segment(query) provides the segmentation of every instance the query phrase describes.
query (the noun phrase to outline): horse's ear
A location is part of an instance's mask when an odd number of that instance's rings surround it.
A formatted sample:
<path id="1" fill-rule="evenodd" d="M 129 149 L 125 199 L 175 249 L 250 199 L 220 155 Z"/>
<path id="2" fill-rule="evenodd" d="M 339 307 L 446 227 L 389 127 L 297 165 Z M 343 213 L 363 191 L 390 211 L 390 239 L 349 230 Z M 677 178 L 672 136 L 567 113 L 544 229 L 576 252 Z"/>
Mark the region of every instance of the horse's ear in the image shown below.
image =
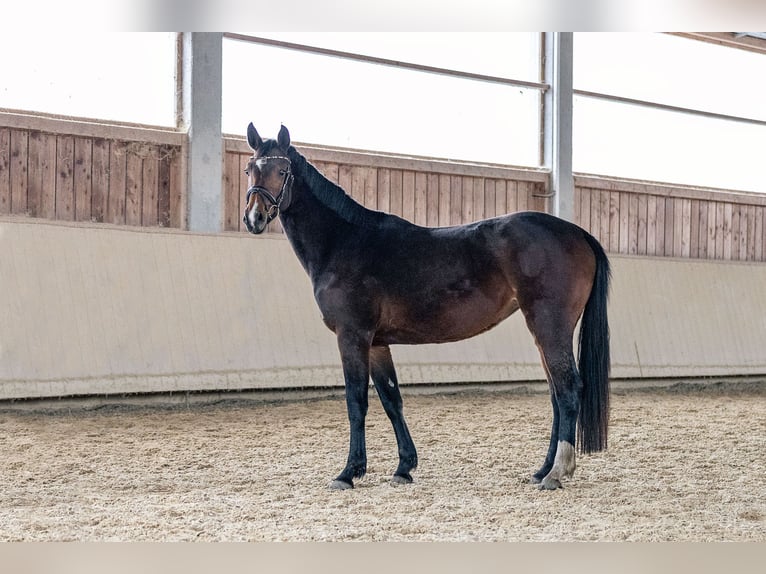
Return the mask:
<path id="1" fill-rule="evenodd" d="M 278 134 L 277 141 L 280 148 L 285 152 L 287 152 L 290 145 L 290 135 L 288 129 L 282 124 L 280 130 Z"/>
<path id="2" fill-rule="evenodd" d="M 252 122 L 247 126 L 247 139 L 249 144 L 251 148 L 255 151 L 261 146 L 263 142 Z"/>

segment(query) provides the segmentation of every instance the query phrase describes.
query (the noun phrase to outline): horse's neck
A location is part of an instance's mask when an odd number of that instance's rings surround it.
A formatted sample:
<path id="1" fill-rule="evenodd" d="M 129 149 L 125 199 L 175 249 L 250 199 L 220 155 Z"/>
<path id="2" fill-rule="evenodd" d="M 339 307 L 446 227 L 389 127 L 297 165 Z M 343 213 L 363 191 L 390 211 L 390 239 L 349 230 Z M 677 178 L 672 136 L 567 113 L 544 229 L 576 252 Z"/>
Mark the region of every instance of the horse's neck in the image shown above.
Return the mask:
<path id="1" fill-rule="evenodd" d="M 340 229 L 347 226 L 340 216 L 320 202 L 302 182 L 296 178 L 293 203 L 290 208 L 280 216 L 283 229 L 296 255 L 303 266 L 312 278 L 319 269 L 323 268 L 337 239 Z"/>

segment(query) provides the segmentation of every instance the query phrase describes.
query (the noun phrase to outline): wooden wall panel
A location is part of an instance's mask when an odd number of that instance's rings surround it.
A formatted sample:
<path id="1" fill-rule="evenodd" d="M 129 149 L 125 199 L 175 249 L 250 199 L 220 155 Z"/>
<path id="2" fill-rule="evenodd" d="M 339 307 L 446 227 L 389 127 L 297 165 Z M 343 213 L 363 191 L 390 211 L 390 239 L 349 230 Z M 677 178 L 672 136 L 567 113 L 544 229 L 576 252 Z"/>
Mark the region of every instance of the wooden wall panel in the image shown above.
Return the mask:
<path id="1" fill-rule="evenodd" d="M 745 261 L 766 261 L 766 241 L 764 221 L 766 210 L 766 199 L 764 195 L 668 186 L 576 176 L 577 185 L 575 195 L 575 217 L 577 222 L 601 241 L 607 251 L 615 253 L 699 259 L 711 259 Z"/>
<path id="2" fill-rule="evenodd" d="M 11 211 L 11 194 L 10 171 L 10 129 L 0 129 L 0 214 L 9 214 Z"/>
<path id="3" fill-rule="evenodd" d="M 57 136 L 56 168 L 55 169 L 56 174 L 55 191 L 55 218 L 59 220 L 70 221 L 74 220 L 75 216 L 74 173 L 74 138 L 70 136 Z"/>
<path id="4" fill-rule="evenodd" d="M 0 128 L 0 213 L 67 221 L 92 221 L 134 226 L 186 227 L 186 187 L 183 133 L 156 130 L 157 141 L 151 141 L 152 130 L 83 124 L 44 119 L 9 118 Z M 766 195 L 575 175 L 575 221 L 598 238 L 610 253 L 744 261 L 766 261 Z M 330 179 L 365 206 L 398 215 L 417 224 L 431 226 L 455 225 L 523 210 L 549 211 L 552 202 L 547 197 L 547 174 L 539 171 L 359 153 L 306 146 L 303 153 Z M 250 153 L 244 140 L 224 139 L 223 222 L 225 231 L 243 231 L 241 220 L 247 183 L 243 170 Z M 268 233 L 282 233 L 278 220 L 269 225 Z"/>
<path id="5" fill-rule="evenodd" d="M 76 137 L 74 140 L 74 160 L 73 183 L 73 190 L 75 201 L 75 208 L 74 219 L 77 221 L 90 221 L 92 216 L 92 192 L 93 140 L 88 138 Z"/>
<path id="6" fill-rule="evenodd" d="M 11 208 L 10 212 L 14 214 L 22 214 L 26 212 L 27 208 L 28 176 L 28 167 L 29 132 L 22 130 L 13 130 L 10 134 L 10 165 L 9 169 L 11 194 Z"/>
<path id="7" fill-rule="evenodd" d="M 158 130 L 158 142 L 147 141 L 153 130 L 72 122 L 43 118 L 7 115 L 0 117 L 10 125 L 0 126 L 0 213 L 63 221 L 102 222 L 135 226 L 183 226 L 185 222 L 184 207 L 184 185 L 181 145 L 167 143 L 161 140 L 179 140 L 180 135 Z M 118 137 L 122 132 L 139 137 L 137 141 Z M 34 125 L 35 129 L 24 129 L 27 124 Z"/>

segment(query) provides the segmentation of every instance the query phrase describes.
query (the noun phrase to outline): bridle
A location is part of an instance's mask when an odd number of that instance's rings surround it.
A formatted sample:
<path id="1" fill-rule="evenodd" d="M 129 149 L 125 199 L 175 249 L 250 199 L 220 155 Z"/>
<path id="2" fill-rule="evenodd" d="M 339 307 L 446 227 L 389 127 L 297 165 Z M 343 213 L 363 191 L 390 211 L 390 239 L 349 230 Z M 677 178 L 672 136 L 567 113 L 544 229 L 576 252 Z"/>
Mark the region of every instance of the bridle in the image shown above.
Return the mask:
<path id="1" fill-rule="evenodd" d="M 291 171 L 291 162 L 289 158 L 284 156 L 264 156 L 257 159 L 255 163 L 273 160 L 283 160 L 287 161 L 287 165 L 283 182 L 279 193 L 274 197 L 269 190 L 261 186 L 252 186 L 247 190 L 246 203 L 248 206 L 253 193 L 258 195 L 270 204 L 266 211 L 267 219 L 267 224 L 274 220 L 279 214 L 282 208 L 282 205 L 286 198 L 289 198 L 292 188 L 294 177 Z M 289 206 L 290 201 L 288 200 L 284 207 Z"/>

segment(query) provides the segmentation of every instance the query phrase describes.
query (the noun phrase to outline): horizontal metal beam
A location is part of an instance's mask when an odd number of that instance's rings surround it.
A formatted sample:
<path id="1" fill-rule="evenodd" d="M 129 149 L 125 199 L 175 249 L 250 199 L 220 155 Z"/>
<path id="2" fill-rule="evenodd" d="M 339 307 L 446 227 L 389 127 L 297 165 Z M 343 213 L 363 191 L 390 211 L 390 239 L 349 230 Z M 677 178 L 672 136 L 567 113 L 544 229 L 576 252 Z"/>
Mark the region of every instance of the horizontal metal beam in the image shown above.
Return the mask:
<path id="1" fill-rule="evenodd" d="M 573 91 L 574 95 L 620 103 L 628 104 L 655 109 L 723 120 L 762 126 L 766 126 L 766 120 L 761 120 L 706 111 L 690 108 L 664 104 L 648 101 L 613 95 L 590 91 L 575 89 Z"/>
<path id="2" fill-rule="evenodd" d="M 544 92 L 549 89 L 549 85 L 545 83 L 520 80 L 496 76 L 480 74 L 401 61 L 318 47 L 235 33 L 224 33 L 225 38 L 279 48 L 367 63 L 380 65 L 413 71 L 423 72 L 459 78 L 537 90 Z"/>

